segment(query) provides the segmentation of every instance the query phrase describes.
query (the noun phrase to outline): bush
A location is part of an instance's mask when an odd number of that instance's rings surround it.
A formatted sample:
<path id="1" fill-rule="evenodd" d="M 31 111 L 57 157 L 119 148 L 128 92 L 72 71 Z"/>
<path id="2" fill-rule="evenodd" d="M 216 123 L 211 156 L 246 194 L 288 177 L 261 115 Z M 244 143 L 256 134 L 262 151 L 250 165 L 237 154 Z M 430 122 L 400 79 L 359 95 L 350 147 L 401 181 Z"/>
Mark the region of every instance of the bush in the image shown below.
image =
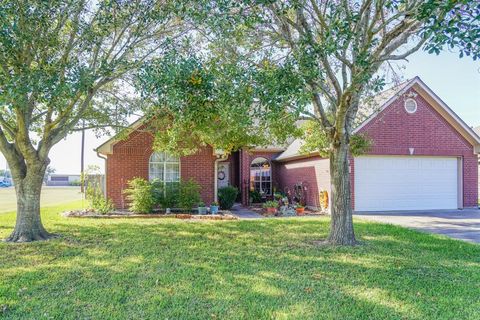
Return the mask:
<path id="1" fill-rule="evenodd" d="M 226 210 L 228 210 L 232 208 L 233 204 L 234 204 L 238 194 L 238 189 L 232 186 L 226 186 L 228 187 L 223 187 L 218 189 L 218 197 L 221 209 Z"/>
<path id="2" fill-rule="evenodd" d="M 183 209 L 192 210 L 194 206 L 201 202 L 200 191 L 200 186 L 197 182 L 192 179 L 187 181 L 183 181 L 179 184 L 178 193 L 178 205 Z"/>
<path id="3" fill-rule="evenodd" d="M 98 199 L 93 207 L 94 210 L 99 213 L 104 215 L 105 214 L 112 212 L 115 208 L 112 200 L 110 199 L 106 199 L 106 198 L 102 196 L 102 197 Z"/>
<path id="4" fill-rule="evenodd" d="M 127 196 L 126 198 L 129 202 L 129 208 L 132 212 L 137 213 L 151 213 L 155 206 L 155 200 L 154 186 L 148 181 L 142 178 L 134 178 L 128 182 L 128 188 L 124 192 Z"/>
<path id="5" fill-rule="evenodd" d="M 179 183 L 175 182 L 164 183 L 158 180 L 155 180 L 151 183 L 153 188 L 152 192 L 153 192 L 155 200 L 155 205 L 160 207 L 164 209 L 169 208 L 173 208 L 177 205 L 179 193 Z"/>
<path id="6" fill-rule="evenodd" d="M 83 183 L 86 185 L 85 194 L 85 198 L 88 200 L 90 208 L 97 212 L 101 214 L 106 214 L 114 210 L 114 205 L 111 199 L 106 199 L 103 193 L 102 188 L 102 181 L 100 173 L 99 175 L 100 170 L 98 166 L 89 166 L 86 172 L 82 174 L 81 180 L 78 184 Z"/>
<path id="7" fill-rule="evenodd" d="M 255 190 L 251 190 L 253 191 L 250 191 L 249 195 L 252 203 L 257 203 L 261 202 L 262 198 L 261 194 L 257 191 Z"/>

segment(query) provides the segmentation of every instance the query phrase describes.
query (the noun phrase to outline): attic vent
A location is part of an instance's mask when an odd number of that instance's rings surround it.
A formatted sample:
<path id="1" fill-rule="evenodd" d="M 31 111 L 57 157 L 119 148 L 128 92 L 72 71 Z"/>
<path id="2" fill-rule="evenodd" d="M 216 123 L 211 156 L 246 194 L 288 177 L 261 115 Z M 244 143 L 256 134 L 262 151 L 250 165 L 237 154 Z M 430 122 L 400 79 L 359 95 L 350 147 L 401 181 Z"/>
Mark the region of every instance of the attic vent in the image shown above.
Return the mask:
<path id="1" fill-rule="evenodd" d="M 406 112 L 411 113 L 411 114 L 416 112 L 417 108 L 417 104 L 415 100 L 411 98 L 407 98 L 409 99 L 406 99 L 404 104 Z"/>

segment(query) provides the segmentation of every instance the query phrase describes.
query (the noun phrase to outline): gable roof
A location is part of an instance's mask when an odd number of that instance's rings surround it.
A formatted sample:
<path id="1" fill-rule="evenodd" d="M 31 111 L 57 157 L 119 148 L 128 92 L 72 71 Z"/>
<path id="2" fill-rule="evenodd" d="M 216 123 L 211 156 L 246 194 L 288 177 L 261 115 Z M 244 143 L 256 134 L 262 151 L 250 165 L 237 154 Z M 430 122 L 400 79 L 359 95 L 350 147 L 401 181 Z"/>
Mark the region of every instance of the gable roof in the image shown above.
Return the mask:
<path id="1" fill-rule="evenodd" d="M 97 153 L 105 155 L 112 154 L 114 145 L 119 142 L 123 140 L 121 137 L 121 133 L 118 133 L 107 140 L 95 149 L 94 149 Z M 250 151 L 263 152 L 281 152 L 285 150 L 287 145 L 292 141 L 290 140 L 284 145 L 277 144 L 273 144 L 262 146 L 256 146 L 251 148 Z M 141 117 L 135 121 L 130 125 L 129 125 L 128 129 L 134 131 L 140 128 L 145 122 L 145 117 Z"/>
<path id="2" fill-rule="evenodd" d="M 306 154 L 300 153 L 300 150 L 304 143 L 304 139 L 297 138 L 286 148 L 284 152 L 283 152 L 275 158 L 276 161 L 293 160 L 295 159 L 313 155 L 318 154 L 317 152 Z"/>
<path id="3" fill-rule="evenodd" d="M 418 77 L 408 80 L 382 92 L 365 102 L 361 109 L 366 110 L 370 110 L 370 115 L 354 129 L 353 133 L 356 133 L 364 127 L 370 122 L 381 112 L 399 97 L 405 93 L 412 87 L 463 136 L 468 141 L 474 146 L 474 153 L 480 153 L 480 126 L 473 129 L 470 127 L 449 107 Z M 274 160 L 281 161 L 293 160 L 319 154 L 316 152 L 306 154 L 299 152 L 303 144 L 302 139 L 295 139 L 286 147 L 275 145 L 261 147 L 261 146 L 252 148 L 253 151 L 275 151 L 279 152 L 284 151 Z M 113 146 L 120 141 L 119 135 L 115 135 L 95 149 L 96 152 L 105 155 L 113 153 Z M 144 117 L 137 120 L 130 125 L 131 130 L 135 130 L 141 127 L 144 123 Z"/>
<path id="4" fill-rule="evenodd" d="M 480 136 L 480 126 L 473 128 L 474 132 L 478 135 Z"/>
<path id="5" fill-rule="evenodd" d="M 357 133 L 400 96 L 407 92 L 412 87 L 438 112 L 469 142 L 474 146 L 474 153 L 480 153 L 480 126 L 475 131 L 470 127 L 449 107 L 417 76 L 414 78 L 384 91 L 372 98 L 369 104 L 379 107 L 374 110 L 369 117 L 361 123 L 354 129 L 353 133 Z M 284 161 L 310 156 L 313 154 L 302 154 L 300 151 L 302 145 L 302 141 L 297 141 L 289 146 L 286 151 L 279 155 L 275 160 Z"/>
<path id="6" fill-rule="evenodd" d="M 112 154 L 113 152 L 113 147 L 117 142 L 121 141 L 120 137 L 120 133 L 118 133 L 110 138 L 95 149 L 93 150 L 95 151 L 99 154 L 107 155 L 108 154 Z M 144 123 L 145 118 L 141 117 L 135 121 L 130 125 L 129 124 L 129 129 L 134 130 L 136 130 L 140 128 Z"/>

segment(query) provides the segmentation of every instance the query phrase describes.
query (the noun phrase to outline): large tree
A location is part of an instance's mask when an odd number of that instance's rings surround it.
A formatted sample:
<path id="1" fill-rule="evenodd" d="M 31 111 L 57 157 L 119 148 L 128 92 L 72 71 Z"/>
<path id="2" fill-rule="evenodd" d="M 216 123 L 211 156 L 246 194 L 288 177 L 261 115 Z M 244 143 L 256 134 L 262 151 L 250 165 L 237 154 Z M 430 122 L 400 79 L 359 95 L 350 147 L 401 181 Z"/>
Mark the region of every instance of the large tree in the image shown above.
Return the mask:
<path id="1" fill-rule="evenodd" d="M 2 1 L 0 3 L 0 150 L 7 159 L 15 185 L 17 200 L 17 216 L 15 228 L 8 241 L 21 242 L 46 239 L 51 236 L 42 225 L 40 214 L 40 196 L 43 177 L 50 161 L 48 156 L 52 147 L 71 132 L 88 128 L 102 128 L 110 126 L 121 126 L 138 105 L 130 103 L 134 97 L 130 84 L 131 73 L 151 58 L 162 54 L 165 47 L 169 46 L 182 36 L 184 30 L 177 13 L 185 8 L 178 1 L 160 0 L 107 1 L 67 0 L 35 1 Z"/>
<path id="2" fill-rule="evenodd" d="M 252 1 L 197 1 L 197 12 L 203 12 L 202 21 L 198 22 L 199 32 L 209 44 L 208 48 L 215 59 L 235 59 L 240 68 L 257 70 L 259 75 L 277 74 L 282 77 L 258 77 L 257 85 L 264 88 L 258 91 L 266 104 L 255 102 L 258 107 L 273 118 L 286 110 L 299 112 L 302 118 L 311 120 L 317 123 L 319 137 L 327 142 L 327 150 L 330 160 L 332 203 L 331 231 L 328 240 L 331 244 L 352 245 L 356 243 L 352 219 L 351 191 L 348 160 L 352 136 L 361 101 L 370 93 L 380 90 L 385 82 L 381 68 L 395 61 L 403 60 L 420 49 L 437 54 L 446 47 L 456 48 L 461 56 L 470 54 L 475 60 L 480 55 L 480 6 L 477 1 L 423 0 L 364 0 L 360 1 L 338 0 L 327 1 L 313 0 L 286 1 L 280 0 Z M 308 103 L 302 104 L 303 99 L 292 99 L 292 105 L 284 104 L 289 99 L 283 99 L 277 104 L 277 95 L 282 95 L 287 91 L 294 96 L 308 97 Z M 285 77 L 292 81 L 284 81 Z"/>

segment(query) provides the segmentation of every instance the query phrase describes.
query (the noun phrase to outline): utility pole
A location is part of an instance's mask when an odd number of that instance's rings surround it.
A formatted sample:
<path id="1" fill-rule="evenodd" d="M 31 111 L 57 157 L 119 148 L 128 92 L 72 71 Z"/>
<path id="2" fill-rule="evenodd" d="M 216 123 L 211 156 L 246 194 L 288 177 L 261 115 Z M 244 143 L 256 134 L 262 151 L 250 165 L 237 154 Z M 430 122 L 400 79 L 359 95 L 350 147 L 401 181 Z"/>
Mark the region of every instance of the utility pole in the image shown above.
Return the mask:
<path id="1" fill-rule="evenodd" d="M 85 139 L 85 122 L 84 120 L 82 124 L 82 128 L 81 135 L 82 133 L 81 140 L 81 178 L 82 176 L 81 183 L 81 193 L 84 193 L 84 183 L 85 177 L 83 176 L 84 174 L 84 157 Z"/>

